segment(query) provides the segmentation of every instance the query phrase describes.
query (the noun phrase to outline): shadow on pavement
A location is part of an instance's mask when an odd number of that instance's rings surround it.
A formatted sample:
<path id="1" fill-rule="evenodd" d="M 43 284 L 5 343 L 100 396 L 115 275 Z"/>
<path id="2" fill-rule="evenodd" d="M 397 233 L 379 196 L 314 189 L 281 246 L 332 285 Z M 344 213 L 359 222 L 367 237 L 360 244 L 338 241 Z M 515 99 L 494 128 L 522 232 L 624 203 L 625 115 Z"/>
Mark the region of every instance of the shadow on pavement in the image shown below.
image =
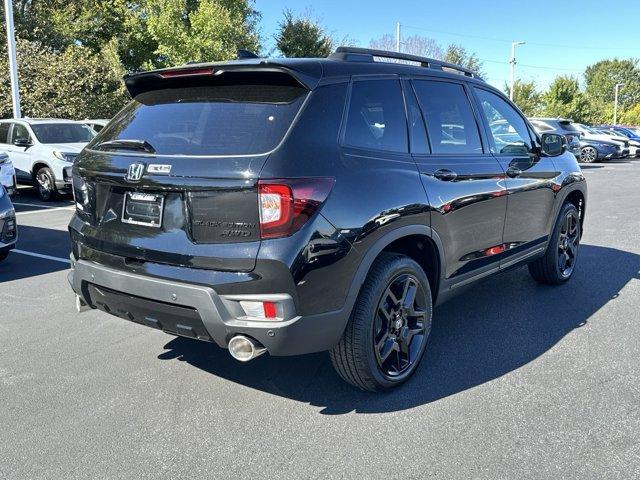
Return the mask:
<path id="1" fill-rule="evenodd" d="M 611 301 L 615 301 L 621 289 L 633 278 L 638 278 L 640 255 L 606 247 L 581 245 L 578 267 L 569 284 L 558 287 L 541 286 L 529 277 L 526 268 L 507 272 L 470 289 L 456 298 L 436 309 L 432 332 L 425 356 L 415 375 L 401 388 L 385 394 L 374 394 L 362 392 L 342 382 L 333 371 L 328 354 L 324 353 L 295 357 L 272 357 L 265 355 L 247 364 L 242 364 L 232 359 L 227 351 L 210 344 L 177 337 L 164 346 L 168 351 L 159 355 L 159 359 L 184 361 L 211 374 L 248 387 L 320 407 L 323 414 L 343 414 L 348 412 L 371 413 L 403 410 L 432 402 L 477 386 L 517 369 L 541 356 L 575 329 L 584 325 L 594 313 Z"/>
<path id="2" fill-rule="evenodd" d="M 16 249 L 65 259 L 69 259 L 70 245 L 69 233 L 65 230 L 61 230 L 31 226 L 20 224 L 18 218 L 18 237 Z M 57 271 L 69 269 L 69 264 L 59 261 L 31 256 L 15 252 L 11 252 L 7 258 L 0 263 L 0 283 L 37 276 Z"/>

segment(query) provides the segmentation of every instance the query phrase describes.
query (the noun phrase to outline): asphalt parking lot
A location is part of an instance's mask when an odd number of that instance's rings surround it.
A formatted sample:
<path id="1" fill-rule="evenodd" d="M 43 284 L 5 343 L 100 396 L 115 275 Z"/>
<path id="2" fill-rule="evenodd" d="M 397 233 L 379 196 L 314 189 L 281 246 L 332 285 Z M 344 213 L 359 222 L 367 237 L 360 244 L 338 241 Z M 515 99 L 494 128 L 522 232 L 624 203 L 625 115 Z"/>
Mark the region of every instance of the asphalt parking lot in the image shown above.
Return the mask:
<path id="1" fill-rule="evenodd" d="M 71 200 L 42 205 L 28 188 L 15 199 L 19 229 L 18 249 L 0 267 L 0 416 L 3 432 L 0 442 L 0 479 L 61 478 L 459 478 L 498 479 L 531 478 L 622 479 L 639 478 L 640 463 L 640 160 L 585 166 L 589 187 L 586 228 L 576 273 L 570 283 L 558 288 L 538 286 L 523 268 L 489 280 L 436 310 L 432 336 L 419 371 L 405 387 L 385 395 L 362 393 L 343 383 L 335 374 L 325 353 L 292 358 L 261 357 L 247 365 L 234 361 L 227 352 L 212 345 L 174 337 L 94 311 L 77 315 L 67 277 L 69 244 L 65 227 L 73 211 Z"/>

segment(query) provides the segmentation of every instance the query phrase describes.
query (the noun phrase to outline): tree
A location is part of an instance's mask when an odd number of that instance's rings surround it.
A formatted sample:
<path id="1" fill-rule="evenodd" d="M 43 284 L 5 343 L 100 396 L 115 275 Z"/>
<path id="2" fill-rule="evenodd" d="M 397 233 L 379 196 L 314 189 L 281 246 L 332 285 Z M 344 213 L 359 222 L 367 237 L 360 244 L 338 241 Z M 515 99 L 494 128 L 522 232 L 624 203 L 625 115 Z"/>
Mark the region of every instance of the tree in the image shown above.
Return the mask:
<path id="1" fill-rule="evenodd" d="M 544 114 L 555 117 L 560 117 L 572 119 L 577 122 L 588 122 L 590 115 L 590 110 L 588 100 L 580 89 L 578 80 L 572 76 L 558 76 L 551 84 L 548 91 L 544 93 L 543 97 L 544 105 Z"/>
<path id="2" fill-rule="evenodd" d="M 447 47 L 447 48 L 442 60 L 465 67 L 477 73 L 479 77 L 483 76 L 482 68 L 483 64 L 478 58 L 476 54 L 468 51 L 463 46 L 452 44 Z"/>
<path id="3" fill-rule="evenodd" d="M 274 37 L 276 41 L 276 48 L 286 57 L 296 58 L 307 57 L 327 57 L 334 49 L 334 41 L 317 20 L 311 19 L 309 13 L 296 17 L 293 14 L 291 10 L 284 10 L 284 20 L 280 23 L 278 32 Z"/>
<path id="4" fill-rule="evenodd" d="M 441 59 L 444 53 L 439 44 L 432 38 L 416 35 L 407 37 L 402 40 L 401 48 L 401 52 L 419 56 Z M 394 35 L 386 34 L 377 39 L 371 40 L 369 46 L 373 49 L 392 51 L 396 51 L 396 39 Z"/>
<path id="5" fill-rule="evenodd" d="M 238 49 L 259 50 L 259 38 L 256 30 L 257 12 L 251 8 L 252 2 L 248 0 L 147 0 L 143 13 L 146 18 L 146 25 L 151 37 L 157 44 L 154 58 L 150 59 L 146 66 L 159 67 L 183 64 L 192 61 L 198 62 L 228 60 L 234 58 Z"/>
<path id="6" fill-rule="evenodd" d="M 621 123 L 625 124 L 630 125 L 640 126 L 640 103 L 635 105 L 629 109 L 623 112 L 620 118 Z"/>
<path id="7" fill-rule="evenodd" d="M 537 89 L 534 81 L 525 81 L 518 79 L 514 83 L 514 102 L 522 111 L 527 116 L 536 116 L 541 112 L 542 106 L 542 95 Z M 505 83 L 504 87 L 504 91 L 508 96 L 509 90 L 509 85 Z"/>
<path id="8" fill-rule="evenodd" d="M 17 43 L 17 59 L 20 66 L 19 73 L 22 112 L 25 116 L 36 117 L 58 117 L 74 119 L 95 118 L 109 118 L 125 104 L 128 98 L 121 80 L 123 72 L 113 42 L 96 54 L 86 47 L 78 45 L 69 46 L 61 53 L 56 52 L 37 43 L 19 39 Z M 12 116 L 9 76 L 4 76 L 0 86 L 0 115 L 7 118 Z M 6 49 L 4 45 L 0 55 L 0 68 L 4 71 L 8 70 Z"/>
<path id="9" fill-rule="evenodd" d="M 619 110 L 628 110 L 634 105 L 640 103 L 640 70 L 637 59 L 621 60 L 615 59 L 600 61 L 588 67 L 585 71 L 585 93 L 591 106 L 591 121 L 595 123 L 611 122 L 613 118 L 613 109 L 615 85 L 619 83 L 625 84 L 619 90 Z"/>

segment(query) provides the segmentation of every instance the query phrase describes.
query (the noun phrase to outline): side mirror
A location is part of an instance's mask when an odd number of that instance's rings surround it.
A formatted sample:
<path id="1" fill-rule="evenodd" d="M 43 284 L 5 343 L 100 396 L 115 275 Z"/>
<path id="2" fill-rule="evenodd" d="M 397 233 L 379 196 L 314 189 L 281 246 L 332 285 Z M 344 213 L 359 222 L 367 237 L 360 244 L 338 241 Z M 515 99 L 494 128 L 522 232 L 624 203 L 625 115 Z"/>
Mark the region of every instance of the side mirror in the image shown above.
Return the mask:
<path id="1" fill-rule="evenodd" d="M 542 150 L 545 155 L 550 157 L 562 155 L 566 150 L 567 146 L 565 137 L 561 135 L 553 133 L 543 133 L 541 137 L 542 145 Z"/>
<path id="2" fill-rule="evenodd" d="M 24 138 L 18 138 L 14 140 L 13 144 L 18 147 L 24 147 L 24 148 L 28 147 L 32 145 L 30 141 L 28 139 Z"/>

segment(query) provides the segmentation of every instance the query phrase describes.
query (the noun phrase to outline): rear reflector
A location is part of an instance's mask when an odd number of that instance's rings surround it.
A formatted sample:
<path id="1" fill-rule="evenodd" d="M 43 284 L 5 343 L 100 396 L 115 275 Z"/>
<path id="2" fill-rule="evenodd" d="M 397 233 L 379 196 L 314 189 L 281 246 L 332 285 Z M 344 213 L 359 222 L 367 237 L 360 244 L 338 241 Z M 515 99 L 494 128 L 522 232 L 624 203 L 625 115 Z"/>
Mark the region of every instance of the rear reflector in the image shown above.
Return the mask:
<path id="1" fill-rule="evenodd" d="M 262 302 L 256 301 L 241 301 L 240 304 L 246 315 L 253 318 L 272 320 L 278 320 L 278 307 L 276 302 L 266 301 Z"/>
<path id="2" fill-rule="evenodd" d="M 203 75 L 209 75 L 214 72 L 214 68 L 196 68 L 192 69 L 171 70 L 160 73 L 161 78 L 169 78 L 186 76 Z"/>
<path id="3" fill-rule="evenodd" d="M 274 238 L 288 236 L 299 230 L 313 215 L 327 198 L 335 182 L 334 178 L 306 178 L 288 179 L 258 180 L 260 224 L 261 238 Z"/>

